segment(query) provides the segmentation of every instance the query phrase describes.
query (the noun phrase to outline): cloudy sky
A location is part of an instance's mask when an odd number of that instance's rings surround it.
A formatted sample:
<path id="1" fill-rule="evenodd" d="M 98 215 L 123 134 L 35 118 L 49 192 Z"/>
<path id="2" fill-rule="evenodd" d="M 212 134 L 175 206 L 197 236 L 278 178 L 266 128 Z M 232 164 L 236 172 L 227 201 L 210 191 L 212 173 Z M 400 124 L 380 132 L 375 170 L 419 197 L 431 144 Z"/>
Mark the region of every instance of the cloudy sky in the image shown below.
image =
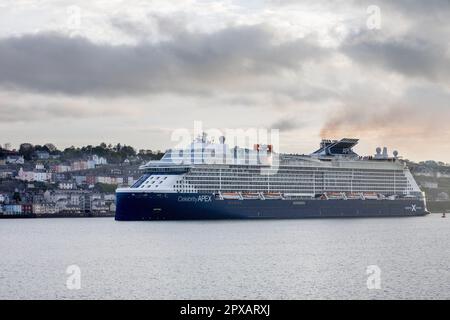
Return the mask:
<path id="1" fill-rule="evenodd" d="M 413 160 L 435 159 L 450 162 L 450 0 L 344 1 L 298 1 L 278 0 L 220 1 L 188 0 L 184 1 L 96 0 L 85 1 L 47 0 L 1 0 L 0 5 L 0 143 L 10 142 L 15 146 L 22 141 L 40 144 L 52 142 L 61 148 L 72 145 L 97 144 L 101 142 L 130 144 L 138 148 L 165 149 L 173 144 L 170 140 L 173 129 L 192 128 L 195 120 L 202 121 L 205 128 L 276 128 L 281 130 L 281 149 L 288 152 L 308 153 L 316 147 L 321 138 L 356 137 L 362 139 L 357 151 L 363 154 L 372 154 L 377 146 L 386 146 Z"/>

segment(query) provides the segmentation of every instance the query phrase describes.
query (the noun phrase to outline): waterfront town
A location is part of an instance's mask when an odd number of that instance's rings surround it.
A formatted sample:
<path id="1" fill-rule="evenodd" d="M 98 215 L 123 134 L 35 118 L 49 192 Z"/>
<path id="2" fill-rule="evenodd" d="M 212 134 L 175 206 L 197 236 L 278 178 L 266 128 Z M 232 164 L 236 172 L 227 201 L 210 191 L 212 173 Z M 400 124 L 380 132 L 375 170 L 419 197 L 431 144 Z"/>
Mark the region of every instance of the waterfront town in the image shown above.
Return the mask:
<path id="1" fill-rule="evenodd" d="M 10 143 L 0 145 L 0 217 L 66 217 L 113 216 L 115 212 L 115 191 L 117 187 L 131 186 L 140 176 L 139 166 L 148 161 L 160 159 L 163 155 L 162 151 L 142 150 L 137 151 L 130 146 L 118 144 L 114 145 L 102 143 L 98 146 L 70 147 L 59 151 L 52 142 L 44 145 L 21 144 L 18 149 L 12 148 Z M 417 163 L 406 160 L 422 190 L 426 192 L 430 211 L 441 212 L 450 210 L 450 165 L 442 162 L 429 161 Z"/>
<path id="2" fill-rule="evenodd" d="M 88 146 L 80 148 L 71 147 L 60 151 L 52 143 L 36 146 L 24 142 L 18 149 L 13 149 L 9 143 L 0 146 L 0 217 L 59 217 L 113 216 L 115 211 L 115 191 L 116 187 L 130 186 L 140 177 L 139 166 L 147 161 L 158 159 L 163 155 L 160 151 L 142 150 L 136 151 L 130 146 L 100 144 L 99 146 Z"/>

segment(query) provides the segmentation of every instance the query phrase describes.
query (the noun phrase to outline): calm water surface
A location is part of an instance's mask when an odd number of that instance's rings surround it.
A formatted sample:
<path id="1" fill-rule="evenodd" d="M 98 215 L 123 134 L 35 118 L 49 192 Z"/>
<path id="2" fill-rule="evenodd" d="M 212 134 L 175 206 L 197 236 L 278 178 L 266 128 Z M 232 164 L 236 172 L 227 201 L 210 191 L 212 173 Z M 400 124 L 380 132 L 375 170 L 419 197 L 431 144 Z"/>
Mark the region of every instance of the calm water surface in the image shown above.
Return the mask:
<path id="1" fill-rule="evenodd" d="M 108 218 L 0 220 L 0 299 L 40 299 L 49 298 L 77 299 L 81 298 L 108 299 L 382 299 L 399 298 L 450 299 L 450 218 L 442 219 L 438 214 L 426 217 L 406 218 L 252 221 L 152 222 L 118 222 Z M 69 290 L 66 286 L 68 265 L 78 265 L 81 270 L 81 290 Z M 366 268 L 370 265 L 377 265 L 381 270 L 381 290 L 368 290 Z"/>

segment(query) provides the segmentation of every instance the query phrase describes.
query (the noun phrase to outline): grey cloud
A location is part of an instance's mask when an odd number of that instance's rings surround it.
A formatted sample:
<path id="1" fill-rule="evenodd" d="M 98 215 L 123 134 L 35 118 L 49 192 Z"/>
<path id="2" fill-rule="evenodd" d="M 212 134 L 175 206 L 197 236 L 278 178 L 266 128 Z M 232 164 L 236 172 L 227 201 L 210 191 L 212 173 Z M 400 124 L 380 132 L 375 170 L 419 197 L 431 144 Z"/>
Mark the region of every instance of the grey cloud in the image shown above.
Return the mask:
<path id="1" fill-rule="evenodd" d="M 181 12 L 167 14 L 163 14 L 156 12 L 150 12 L 145 15 L 144 19 L 137 20 L 130 17 L 121 15 L 112 17 L 110 20 L 111 25 L 118 30 L 131 37 L 143 40 L 144 39 L 151 40 L 156 36 L 162 39 L 172 39 L 179 36 L 187 31 L 188 18 L 186 14 Z"/>
<path id="2" fill-rule="evenodd" d="M 431 17 L 435 19 L 438 17 L 443 17 L 449 13 L 450 13 L 450 2 L 447 0 L 431 0 L 427 1 L 419 0 L 398 0 L 394 1 L 386 0 L 379 0 L 373 4 L 378 4 L 381 6 L 385 6 L 399 11 L 407 15 L 413 15 L 416 17 L 418 16 L 422 18 Z M 367 1 L 370 3 L 370 0 Z"/>
<path id="3" fill-rule="evenodd" d="M 303 123 L 299 123 L 299 122 L 292 118 L 282 118 L 270 125 L 270 128 L 275 129 L 277 129 L 283 132 L 292 131 L 301 128 L 303 125 Z"/>
<path id="4" fill-rule="evenodd" d="M 41 34 L 10 38 L 0 40 L 0 86 L 9 89 L 23 89 L 44 93 L 60 93 L 72 95 L 117 95 L 158 92 L 195 93 L 207 93 L 220 89 L 240 89 L 243 85 L 248 87 L 262 77 L 275 77 L 284 70 L 299 70 L 305 61 L 313 61 L 326 57 L 326 52 L 310 40 L 306 39 L 276 45 L 274 37 L 268 30 L 261 26 L 252 26 L 227 29 L 208 34 L 183 33 L 171 41 L 154 44 L 142 43 L 135 45 L 111 45 L 94 43 L 81 37 L 68 38 L 58 34 Z"/>
<path id="5" fill-rule="evenodd" d="M 0 123 L 21 122 L 33 122 L 58 118 L 73 119 L 83 119 L 103 117 L 113 115 L 121 117 L 128 113 L 133 113 L 129 108 L 125 109 L 117 104 L 112 105 L 110 100 L 97 101 L 94 103 L 88 99 L 75 99 L 59 96 L 51 96 L 30 95 L 23 93 L 5 93 L 0 91 Z"/>
<path id="6" fill-rule="evenodd" d="M 448 48 L 444 45 L 438 45 L 418 39 L 405 37 L 399 38 L 385 38 L 366 36 L 368 34 L 364 34 L 347 40 L 342 46 L 341 50 L 354 61 L 366 67 L 376 66 L 388 72 L 394 71 L 401 74 L 408 76 L 427 79 L 433 81 L 446 81 L 450 82 L 450 69 L 443 66 L 450 66 L 450 58 L 448 54 Z"/>
<path id="7" fill-rule="evenodd" d="M 73 108 L 62 105 L 50 104 L 42 106 L 32 105 L 27 105 L 11 103 L 2 104 L 0 108 L 0 123 L 21 122 L 27 122 L 39 120 L 43 120 L 53 118 L 58 118 L 62 117 L 67 118 L 82 118 L 94 115 L 97 113 L 90 113 L 80 108 Z"/>
<path id="8" fill-rule="evenodd" d="M 341 47 L 342 52 L 365 68 L 375 66 L 389 72 L 393 71 L 408 77 L 425 79 L 435 82 L 444 81 L 450 83 L 450 41 L 449 43 L 450 26 L 448 19 L 450 12 L 450 2 L 446 0 L 433 0 L 429 1 L 413 0 L 404 0 L 394 1 L 382 0 L 374 1 L 366 0 L 352 4 L 364 7 L 375 4 L 381 8 L 381 30 L 369 30 L 363 25 L 359 31 L 350 35 L 343 43 Z"/>

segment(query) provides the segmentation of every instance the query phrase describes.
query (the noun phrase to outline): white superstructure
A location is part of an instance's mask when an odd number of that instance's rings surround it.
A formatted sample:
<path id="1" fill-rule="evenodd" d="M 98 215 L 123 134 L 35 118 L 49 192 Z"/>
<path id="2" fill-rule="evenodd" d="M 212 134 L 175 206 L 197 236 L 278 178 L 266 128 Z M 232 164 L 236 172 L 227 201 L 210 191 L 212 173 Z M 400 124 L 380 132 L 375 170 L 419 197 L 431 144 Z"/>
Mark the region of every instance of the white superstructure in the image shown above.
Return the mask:
<path id="1" fill-rule="evenodd" d="M 203 139 L 197 139 L 186 150 L 169 150 L 160 161 L 152 161 L 141 167 L 147 173 L 131 187 L 123 190 L 141 192 L 193 193 L 221 193 L 234 192 L 247 194 L 254 193 L 276 193 L 294 195 L 312 195 L 340 193 L 349 195 L 371 193 L 389 197 L 422 196 L 420 189 L 404 162 L 395 157 L 390 158 L 383 155 L 376 155 L 372 157 L 360 157 L 351 150 L 358 140 L 352 139 L 343 139 L 339 141 L 323 140 L 320 149 L 310 155 L 272 154 L 270 146 L 255 146 L 254 150 L 238 148 L 229 148 L 225 143 L 212 144 Z"/>

